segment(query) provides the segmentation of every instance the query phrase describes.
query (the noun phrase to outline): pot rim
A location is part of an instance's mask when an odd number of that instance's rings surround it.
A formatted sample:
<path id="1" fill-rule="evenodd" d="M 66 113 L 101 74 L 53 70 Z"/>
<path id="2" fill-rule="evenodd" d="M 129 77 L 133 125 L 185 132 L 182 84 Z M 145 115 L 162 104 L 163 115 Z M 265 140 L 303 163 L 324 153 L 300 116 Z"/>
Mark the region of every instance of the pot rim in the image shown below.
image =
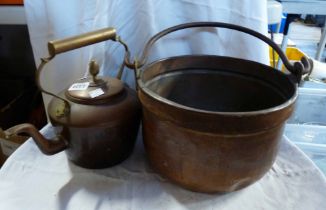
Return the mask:
<path id="1" fill-rule="evenodd" d="M 282 77 L 287 77 L 292 85 L 293 83 L 294 90 L 294 94 L 288 99 L 285 102 L 278 105 L 270 108 L 253 111 L 230 112 L 212 111 L 194 108 L 177 103 L 167 99 L 157 94 L 146 86 L 142 80 L 142 77 L 145 70 L 140 70 L 140 75 L 137 79 L 137 83 L 140 90 L 150 97 L 158 101 L 171 106 L 188 111 L 204 114 L 216 115 L 235 116 L 252 116 L 272 113 L 283 109 L 293 104 L 296 100 L 298 96 L 298 84 L 291 81 L 287 75 L 280 71 L 264 64 L 249 60 L 225 56 L 211 55 L 183 55 L 179 56 L 173 56 L 157 60 L 150 63 L 140 69 L 146 69 L 155 64 L 163 61 L 173 59 L 177 59 L 183 57 L 191 57 L 198 56 L 205 57 L 228 58 L 234 59 L 241 62 L 253 63 L 261 66 L 264 68 L 270 68 L 274 73 L 278 74 Z"/>

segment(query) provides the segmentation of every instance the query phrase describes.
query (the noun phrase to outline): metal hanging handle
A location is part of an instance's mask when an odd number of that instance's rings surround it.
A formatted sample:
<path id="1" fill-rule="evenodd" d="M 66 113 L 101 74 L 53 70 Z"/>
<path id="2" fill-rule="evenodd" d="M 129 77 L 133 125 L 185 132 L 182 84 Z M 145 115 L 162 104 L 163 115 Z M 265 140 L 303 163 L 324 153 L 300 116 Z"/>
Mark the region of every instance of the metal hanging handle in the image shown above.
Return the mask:
<path id="1" fill-rule="evenodd" d="M 140 68 L 145 64 L 149 54 L 149 52 L 155 42 L 164 36 L 173 32 L 178 31 L 183 29 L 199 27 L 214 27 L 230 29 L 242 32 L 253 36 L 261 40 L 266 43 L 270 46 L 276 51 L 283 62 L 285 66 L 295 77 L 298 83 L 300 82 L 303 73 L 309 72 L 310 66 L 303 65 L 303 62 L 296 62 L 293 64 L 291 64 L 284 53 L 271 39 L 267 37 L 262 34 L 248 28 L 232 24 L 217 22 L 194 22 L 190 23 L 182 24 L 172 27 L 168 28 L 158 33 L 151 38 L 146 44 L 143 52 L 138 62 L 130 62 L 130 54 L 129 52 L 126 54 L 125 61 L 126 66 L 130 68 L 136 69 Z M 301 58 L 306 61 L 309 60 L 305 57 Z"/>
<path id="2" fill-rule="evenodd" d="M 40 77 L 42 70 L 46 64 L 54 58 L 58 54 L 86 46 L 104 41 L 109 40 L 121 42 L 119 37 L 117 36 L 115 28 L 109 27 L 111 28 L 106 28 L 94 31 L 79 35 L 70 37 L 64 39 L 56 40 L 48 42 L 48 51 L 50 56 L 45 58 L 41 58 L 41 63 L 38 67 L 36 73 L 36 82 L 38 87 L 42 92 L 57 98 L 64 102 L 64 103 L 59 112 L 57 116 L 63 116 L 70 112 L 70 106 L 69 102 L 65 99 L 59 96 L 44 89 L 41 84 Z M 119 72 L 122 71 L 121 67 Z"/>

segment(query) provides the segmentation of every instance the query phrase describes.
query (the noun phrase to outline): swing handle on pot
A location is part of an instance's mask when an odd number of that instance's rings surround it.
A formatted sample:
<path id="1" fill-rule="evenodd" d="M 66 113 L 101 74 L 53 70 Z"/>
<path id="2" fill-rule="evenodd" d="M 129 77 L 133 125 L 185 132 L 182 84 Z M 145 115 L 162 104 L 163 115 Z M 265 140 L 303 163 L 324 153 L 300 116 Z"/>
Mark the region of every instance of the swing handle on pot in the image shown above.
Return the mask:
<path id="1" fill-rule="evenodd" d="M 293 64 L 291 64 L 282 50 L 269 38 L 253 30 L 240 26 L 232 24 L 217 22 L 194 22 L 190 23 L 187 23 L 168 28 L 160 32 L 155 35 L 149 40 L 145 46 L 143 53 L 138 62 L 130 62 L 130 56 L 129 51 L 126 55 L 125 59 L 125 63 L 127 67 L 135 69 L 140 68 L 145 64 L 149 54 L 149 52 L 155 42 L 162 37 L 170 33 L 180 30 L 189 28 L 200 27 L 214 27 L 225 28 L 234 30 L 242 32 L 253 36 L 261 40 L 266 43 L 270 46 L 276 51 L 283 62 L 285 66 L 293 75 L 298 83 L 301 81 L 302 74 L 308 73 L 310 70 L 310 66 L 307 58 L 303 56 L 300 62 L 296 62 Z"/>

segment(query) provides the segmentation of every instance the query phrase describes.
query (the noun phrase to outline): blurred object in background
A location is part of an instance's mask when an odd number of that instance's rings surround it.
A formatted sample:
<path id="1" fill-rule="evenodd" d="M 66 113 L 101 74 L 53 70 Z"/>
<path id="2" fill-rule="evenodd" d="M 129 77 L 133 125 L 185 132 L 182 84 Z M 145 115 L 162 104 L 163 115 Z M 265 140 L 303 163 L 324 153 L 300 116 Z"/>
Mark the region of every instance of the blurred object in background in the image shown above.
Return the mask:
<path id="1" fill-rule="evenodd" d="M 0 0 L 0 5 L 23 5 L 23 0 Z"/>
<path id="2" fill-rule="evenodd" d="M 5 129 L 19 123 L 30 122 L 41 128 L 46 124 L 46 119 L 41 96 L 35 84 L 35 72 L 36 68 L 30 43 L 27 27 L 26 25 L 0 25 L 0 67 L 1 71 L 0 82 L 0 128 Z"/>
<path id="3" fill-rule="evenodd" d="M 17 124 L 27 122 L 32 123 L 40 129 L 47 123 L 42 97 L 35 83 L 35 74 L 36 68 L 30 43 L 27 25 L 0 24 L 0 99 L 0 167 L 8 157 L 12 153 L 23 143 L 27 140 L 27 137 L 21 136 L 12 137 L 8 140 L 4 140 L 4 132 L 2 131 Z"/>

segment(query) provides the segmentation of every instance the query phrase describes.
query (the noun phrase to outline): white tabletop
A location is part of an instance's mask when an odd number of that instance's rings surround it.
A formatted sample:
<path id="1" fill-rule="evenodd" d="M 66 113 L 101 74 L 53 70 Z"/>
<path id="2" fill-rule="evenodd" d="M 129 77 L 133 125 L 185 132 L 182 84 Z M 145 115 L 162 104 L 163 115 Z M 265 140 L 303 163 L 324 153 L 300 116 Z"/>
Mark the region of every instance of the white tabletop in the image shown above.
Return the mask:
<path id="1" fill-rule="evenodd" d="M 211 209 L 270 209 L 321 210 L 326 208 L 326 182 L 325 178 L 312 162 L 300 150 L 287 140 L 283 140 L 275 163 L 270 171 L 260 180 L 254 184 L 239 191 L 221 195 L 196 193 L 185 190 L 171 183 L 153 172 L 147 161 L 141 139 L 139 137 L 134 151 L 131 157 L 118 166 L 101 170 L 91 170 L 78 167 L 68 161 L 65 152 L 52 156 L 45 156 L 38 149 L 32 140 L 28 141 L 11 156 L 0 171 L 0 209 L 17 210 L 55 210 L 62 209 L 73 210 L 93 209 L 91 210 L 128 209 L 136 210 L 143 209 Z M 47 136 L 51 136 L 52 131 L 49 125 L 42 130 Z"/>

